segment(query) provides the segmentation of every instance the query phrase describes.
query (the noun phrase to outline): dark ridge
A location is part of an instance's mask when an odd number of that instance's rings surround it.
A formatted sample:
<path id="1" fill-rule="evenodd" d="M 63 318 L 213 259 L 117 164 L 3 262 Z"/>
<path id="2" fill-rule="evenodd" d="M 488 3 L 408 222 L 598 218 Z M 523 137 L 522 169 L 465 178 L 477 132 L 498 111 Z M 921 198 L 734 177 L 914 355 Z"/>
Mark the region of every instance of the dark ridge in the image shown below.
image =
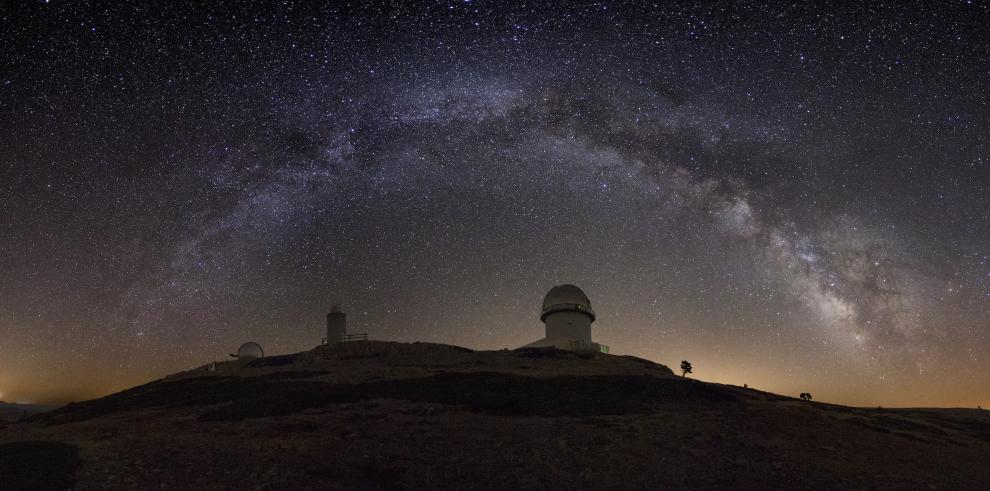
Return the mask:
<path id="1" fill-rule="evenodd" d="M 50 441 L 27 441 L 4 444 L 0 444 L 0 488 L 7 490 L 63 490 L 73 488 L 76 471 L 80 464 L 79 448 L 66 443 Z"/>
<path id="2" fill-rule="evenodd" d="M 636 364 L 647 368 L 654 369 L 660 369 L 666 372 L 674 373 L 670 369 L 665 366 L 646 359 L 640 358 L 634 356 L 624 355 L 612 355 L 634 364 Z"/>
<path id="3" fill-rule="evenodd" d="M 637 376 L 616 375 L 537 377 L 487 372 L 469 373 L 444 373 L 422 378 L 378 381 L 361 384 L 333 384 L 305 379 L 325 374 L 318 371 L 275 372 L 255 377 L 198 377 L 180 380 L 155 382 L 96 400 L 76 403 L 31 419 L 48 424 L 60 424 L 86 420 L 122 412 L 156 408 L 176 408 L 227 404 L 200 415 L 203 421 L 229 421 L 292 414 L 310 408 L 384 398 L 457 406 L 473 411 L 506 416 L 591 416 L 650 413 L 658 405 L 730 402 L 740 400 L 735 393 L 690 380 Z"/>
<path id="4" fill-rule="evenodd" d="M 35 421 L 49 424 L 61 424 L 86 420 L 115 413 L 153 408 L 173 408 L 217 404 L 252 396 L 250 391 L 259 390 L 266 384 L 279 380 L 309 378 L 326 373 L 317 371 L 292 371 L 290 372 L 279 372 L 253 377 L 213 376 L 196 377 L 172 381 L 159 380 L 98 399 L 76 403 L 71 403 L 59 409 L 31 417 L 28 421 Z"/>
<path id="5" fill-rule="evenodd" d="M 514 351 L 519 358 L 537 359 L 594 359 L 595 353 L 591 352 L 578 352 L 553 348 L 519 348 Z"/>
<path id="6" fill-rule="evenodd" d="M 263 357 L 254 360 L 245 365 L 245 368 L 254 368 L 274 366 L 290 365 L 295 363 L 298 357 L 298 354 L 292 354 L 288 355 L 283 355 Z"/>
<path id="7" fill-rule="evenodd" d="M 652 413 L 659 406 L 699 402 L 714 403 L 739 401 L 735 395 L 704 384 L 678 379 L 659 378 L 650 376 L 611 375 L 536 377 L 486 372 L 460 374 L 447 373 L 421 379 L 384 381 L 375 384 L 380 396 L 423 402 L 462 406 L 474 411 L 510 416 L 593 416 Z"/>
<path id="8" fill-rule="evenodd" d="M 432 346 L 433 351 L 451 351 L 463 353 L 473 353 L 474 350 L 460 346 L 454 345 L 421 342 L 419 341 L 415 341 L 409 344 L 413 346 Z"/>
<path id="9" fill-rule="evenodd" d="M 161 407 L 165 408 L 218 403 L 229 400 L 233 395 L 230 390 L 237 386 L 228 382 L 239 377 L 204 376 L 174 381 L 156 381 L 98 399 L 76 403 L 71 403 L 59 409 L 32 417 L 29 421 L 36 421 L 52 424 L 61 424 L 86 420 L 119 412 Z"/>
<path id="10" fill-rule="evenodd" d="M 643 376 L 590 376 L 532 377 L 486 372 L 461 374 L 447 373 L 423 378 L 374 382 L 357 385 L 336 385 L 317 382 L 297 382 L 274 384 L 245 392 L 256 396 L 233 399 L 229 404 L 201 415 L 200 419 L 206 421 L 230 421 L 288 415 L 310 408 L 382 398 L 407 400 L 417 402 L 459 406 L 472 411 L 505 416 L 599 416 L 649 413 L 664 405 L 680 405 L 700 402 L 711 403 L 735 402 L 739 399 L 732 393 L 691 381 Z"/>
<path id="11" fill-rule="evenodd" d="M 930 422 L 931 424 L 947 428 L 962 434 L 985 441 L 990 442 L 990 426 L 978 420 L 971 418 L 955 418 L 934 412 L 926 411 L 914 411 L 907 413 L 914 417 Z"/>
<path id="12" fill-rule="evenodd" d="M 329 372 L 314 370 L 299 370 L 295 371 L 284 371 L 276 372 L 256 377 L 252 377 L 249 379 L 261 379 L 265 381 L 292 380 L 306 379 L 324 375 L 325 375 Z"/>
<path id="13" fill-rule="evenodd" d="M 158 380 L 92 401 L 74 402 L 56 410 L 31 417 L 27 420 L 51 424 L 61 424 L 90 419 L 120 412 L 154 408 L 172 408 L 218 404 L 244 398 L 251 398 L 253 390 L 268 390 L 274 381 L 305 379 L 325 375 L 327 372 L 311 370 L 295 370 L 297 371 L 271 373 L 254 377 L 232 377 L 214 376 L 196 377 L 171 381 Z"/>
<path id="14" fill-rule="evenodd" d="M 321 382 L 301 381 L 286 381 L 278 383 L 253 386 L 255 384 L 241 384 L 238 396 L 227 399 L 228 404 L 200 415 L 200 421 L 231 421 L 287 415 L 297 413 L 309 408 L 353 402 L 363 400 L 352 385 L 335 385 Z"/>

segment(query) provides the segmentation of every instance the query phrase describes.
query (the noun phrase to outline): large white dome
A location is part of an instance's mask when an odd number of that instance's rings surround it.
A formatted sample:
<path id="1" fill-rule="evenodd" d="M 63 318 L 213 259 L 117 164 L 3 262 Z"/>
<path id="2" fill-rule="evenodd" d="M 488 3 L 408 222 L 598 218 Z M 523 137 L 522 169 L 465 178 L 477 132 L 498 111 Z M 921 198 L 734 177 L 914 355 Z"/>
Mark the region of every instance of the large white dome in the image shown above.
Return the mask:
<path id="1" fill-rule="evenodd" d="M 540 318 L 543 322 L 548 315 L 555 312 L 568 311 L 580 312 L 589 316 L 593 322 L 596 317 L 588 298 L 582 290 L 576 286 L 568 284 L 554 286 L 546 295 L 544 299 Z"/>
<path id="2" fill-rule="evenodd" d="M 238 359 L 253 358 L 260 358 L 264 357 L 264 353 L 262 348 L 259 344 L 252 342 L 247 342 L 242 344 L 238 350 L 238 354 L 237 355 Z"/>

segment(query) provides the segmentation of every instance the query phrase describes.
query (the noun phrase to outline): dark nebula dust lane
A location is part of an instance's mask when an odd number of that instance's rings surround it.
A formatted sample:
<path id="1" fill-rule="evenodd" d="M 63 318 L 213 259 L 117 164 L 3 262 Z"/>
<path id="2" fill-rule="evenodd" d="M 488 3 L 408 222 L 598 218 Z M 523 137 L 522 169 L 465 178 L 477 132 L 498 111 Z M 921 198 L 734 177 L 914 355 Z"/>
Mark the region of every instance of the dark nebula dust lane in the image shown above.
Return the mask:
<path id="1" fill-rule="evenodd" d="M 262 6 L 239 2 L 176 6 L 51 0 L 0 8 L 0 285 L 0 399 L 22 402 L 61 402 L 100 395 L 222 357 L 249 339 L 273 353 L 299 352 L 320 342 L 324 314 L 332 303 L 342 304 L 356 328 L 380 340 L 443 342 L 478 349 L 514 348 L 539 337 L 539 300 L 553 284 L 574 283 L 587 292 L 598 314 L 594 337 L 618 352 L 673 365 L 689 358 L 697 377 L 852 405 L 990 405 L 990 116 L 987 81 L 990 59 L 987 2 L 902 6 L 752 3 L 647 7 L 633 1 L 529 6 L 473 1 L 339 7 L 298 1 Z"/>

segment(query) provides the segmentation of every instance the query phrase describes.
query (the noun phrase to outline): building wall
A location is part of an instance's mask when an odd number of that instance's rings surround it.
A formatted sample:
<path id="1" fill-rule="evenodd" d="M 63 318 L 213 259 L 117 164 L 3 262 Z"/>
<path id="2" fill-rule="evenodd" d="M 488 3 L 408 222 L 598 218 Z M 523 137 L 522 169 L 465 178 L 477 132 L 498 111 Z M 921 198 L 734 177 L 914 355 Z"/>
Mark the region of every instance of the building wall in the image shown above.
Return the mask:
<path id="1" fill-rule="evenodd" d="M 572 340 L 591 343 L 591 317 L 582 313 L 571 311 L 553 312 L 545 318 L 546 336 L 547 340 Z"/>
<path id="2" fill-rule="evenodd" d="M 333 312 L 328 314 L 327 319 L 327 328 L 326 343 L 331 344 L 343 342 L 346 334 L 346 314 L 339 312 Z"/>

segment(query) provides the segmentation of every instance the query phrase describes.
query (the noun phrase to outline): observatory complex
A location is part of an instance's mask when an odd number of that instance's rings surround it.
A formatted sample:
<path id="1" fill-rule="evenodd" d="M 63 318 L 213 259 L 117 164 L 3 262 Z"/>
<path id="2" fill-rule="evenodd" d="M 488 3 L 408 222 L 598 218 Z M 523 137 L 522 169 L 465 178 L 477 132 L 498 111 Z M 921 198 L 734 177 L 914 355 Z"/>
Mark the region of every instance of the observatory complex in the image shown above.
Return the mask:
<path id="1" fill-rule="evenodd" d="M 592 341 L 591 326 L 596 319 L 596 315 L 586 294 L 579 287 L 569 284 L 564 284 L 552 287 L 543 299 L 540 319 L 545 325 L 545 337 L 541 339 L 523 346 L 520 348 L 552 348 L 561 350 L 609 353 L 609 347 Z M 346 315 L 338 305 L 333 305 L 326 317 L 326 337 L 322 338 L 322 344 L 331 346 L 356 341 L 368 341 L 368 332 L 352 333 L 348 332 Z M 233 359 L 248 360 L 262 358 L 266 355 L 261 346 L 254 342 L 246 342 L 240 346 L 236 354 L 230 354 Z M 209 365 L 208 371 L 216 371 L 216 362 Z"/>
<path id="2" fill-rule="evenodd" d="M 544 347 L 575 351 L 592 351 L 608 353 L 609 347 L 592 341 L 591 330 L 591 324 L 595 321 L 596 316 L 588 298 L 582 290 L 576 286 L 568 284 L 554 286 L 546 295 L 543 301 L 540 318 L 545 324 L 546 334 L 544 338 L 524 346 L 521 348 L 537 348 Z"/>

